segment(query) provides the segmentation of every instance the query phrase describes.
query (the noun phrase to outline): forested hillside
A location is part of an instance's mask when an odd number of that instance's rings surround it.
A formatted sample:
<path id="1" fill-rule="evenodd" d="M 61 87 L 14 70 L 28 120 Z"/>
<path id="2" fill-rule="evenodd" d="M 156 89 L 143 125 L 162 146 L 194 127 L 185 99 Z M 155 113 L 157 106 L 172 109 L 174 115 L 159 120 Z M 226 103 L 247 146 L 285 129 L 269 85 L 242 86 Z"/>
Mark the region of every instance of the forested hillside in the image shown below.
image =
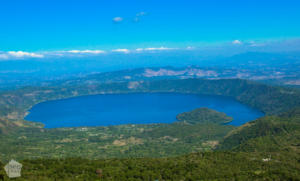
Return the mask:
<path id="1" fill-rule="evenodd" d="M 16 180 L 138 180 L 213 180 L 218 178 L 242 180 L 299 180 L 300 166 L 299 147 L 300 133 L 299 94 L 298 90 L 275 87 L 242 80 L 210 80 L 189 79 L 185 80 L 172 80 L 132 82 L 87 85 L 80 83 L 63 87 L 30 87 L 1 94 L 2 116 L 8 118 L 8 121 L 1 121 L 0 147 L 1 151 L 1 160 L 6 163 L 10 158 L 15 158 L 24 164 L 23 176 Z M 44 129 L 41 125 L 15 120 L 22 117 L 31 106 L 42 101 L 82 95 L 105 93 L 131 93 L 134 92 L 171 92 L 230 96 L 241 102 L 264 111 L 266 116 L 250 122 L 240 127 L 235 127 L 224 124 L 232 119 L 223 114 L 203 108 L 177 115 L 178 121 L 171 124 L 125 125 L 105 127 Z"/>
<path id="2" fill-rule="evenodd" d="M 296 108 L 292 110 L 277 116 L 267 116 L 251 122 L 243 126 L 237 128 L 231 131 L 218 146 L 216 151 L 212 152 L 204 151 L 183 156 L 164 158 L 138 158 L 108 159 L 92 160 L 76 158 L 52 159 L 41 158 L 21 161 L 24 165 L 23 170 L 23 176 L 16 180 L 123 180 L 210 180 L 222 178 L 224 180 L 298 180 L 300 177 L 299 173 L 300 167 L 300 146 L 299 142 L 300 138 L 300 109 Z M 173 126 L 179 125 L 178 130 L 171 127 L 164 129 L 153 127 L 151 130 L 144 132 L 143 137 L 161 138 L 167 133 L 170 140 L 174 136 L 183 136 L 188 134 L 178 134 L 184 133 L 185 125 L 179 122 L 174 124 Z M 192 124 L 191 127 L 187 127 L 186 131 L 193 135 L 202 128 L 206 128 L 201 124 Z M 181 148 L 177 146 L 172 149 L 178 149 Z M 191 131 L 193 126 L 195 132 Z M 91 141 L 98 141 L 91 138 Z M 195 114 L 187 115 L 191 117 Z M 195 140 L 200 139 L 195 136 Z M 204 136 L 202 131 L 200 135 Z M 153 148 L 162 148 L 160 147 L 152 147 Z M 4 173 L 2 169 L 0 173 Z"/>
<path id="3" fill-rule="evenodd" d="M 299 180 L 300 176 L 300 158 L 299 154 L 300 146 L 299 142 L 300 138 L 300 113 L 299 109 L 295 109 L 277 116 L 268 116 L 252 122 L 247 125 L 238 128 L 228 135 L 218 148 L 220 151 L 195 153 L 177 157 L 161 158 L 133 158 L 92 160 L 77 158 L 55 159 L 46 159 L 22 160 L 23 166 L 22 177 L 15 180 L 218 180 L 222 177 L 222 180 Z M 3 169 L 0 173 L 4 174 Z M 227 151 L 221 150 L 226 148 Z"/>
<path id="4" fill-rule="evenodd" d="M 91 159 L 108 158 L 148 157 L 159 157 L 176 156 L 193 152 L 212 150 L 225 135 L 235 127 L 228 125 L 223 125 L 224 120 L 227 121 L 228 117 L 222 113 L 207 109 L 202 109 L 201 114 L 208 116 L 205 122 L 197 122 L 193 119 L 186 118 L 185 121 L 178 121 L 171 124 L 156 124 L 134 125 L 125 125 L 102 127 L 56 128 L 58 129 L 44 129 L 35 124 L 30 127 L 21 126 L 13 129 L 5 134 L 0 134 L 0 159 L 6 161 L 12 158 L 20 160 L 24 159 L 50 158 L 82 157 Z M 184 114 L 190 118 L 191 111 Z"/>
<path id="5" fill-rule="evenodd" d="M 218 147 L 218 149 L 224 150 L 247 151 L 253 151 L 264 152 L 277 151 L 288 150 L 300 152 L 300 111 L 299 107 L 285 113 L 281 114 L 277 116 L 267 116 L 254 121 L 248 123 L 234 130 L 226 136 L 224 140 Z"/>
<path id="6" fill-rule="evenodd" d="M 129 180 L 134 180 L 138 181 L 147 180 L 221 180 L 249 180 L 298 180 L 300 176 L 298 171 L 300 167 L 298 162 L 299 156 L 283 152 L 272 156 L 271 160 L 267 161 L 262 160 L 268 159 L 270 155 L 265 154 L 247 153 L 216 152 L 212 153 L 206 153 L 197 153 L 184 156 L 169 158 L 140 158 L 118 159 L 94 160 L 89 160 L 77 158 L 73 158 L 57 160 L 42 159 L 34 160 L 26 160 L 22 161 L 23 167 L 22 177 L 15 180 L 92 180 L 116 180 L 120 181 Z"/>
<path id="7" fill-rule="evenodd" d="M 228 116 L 224 113 L 218 112 L 217 111 L 206 108 L 199 108 L 188 112 L 182 113 L 178 115 L 177 114 L 177 119 L 186 123 L 192 124 L 203 123 L 209 123 L 224 124 L 229 122 L 232 121 L 233 118 L 232 118 Z"/>

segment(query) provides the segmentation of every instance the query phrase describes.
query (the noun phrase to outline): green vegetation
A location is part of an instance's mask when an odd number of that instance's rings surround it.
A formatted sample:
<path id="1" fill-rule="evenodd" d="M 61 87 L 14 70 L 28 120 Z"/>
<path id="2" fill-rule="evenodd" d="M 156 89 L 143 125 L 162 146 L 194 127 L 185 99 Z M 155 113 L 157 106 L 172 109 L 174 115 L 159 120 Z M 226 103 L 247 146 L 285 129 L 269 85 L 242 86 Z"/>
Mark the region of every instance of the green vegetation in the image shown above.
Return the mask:
<path id="1" fill-rule="evenodd" d="M 206 108 L 199 108 L 192 111 L 179 114 L 177 117 L 178 120 L 181 121 L 192 124 L 203 123 L 210 123 L 223 124 L 228 123 L 232 121 L 232 118 L 227 116 L 226 115 L 225 113 L 217 112 L 217 111 Z"/>
<path id="2" fill-rule="evenodd" d="M 16 127 L 17 126 L 14 122 L 2 119 L 0 119 L 0 134 L 4 134 L 10 131 Z"/>
<path id="3" fill-rule="evenodd" d="M 16 129 L 20 128 L 37 127 L 41 127 L 44 125 L 37 123 L 36 123 L 25 121 L 14 121 L 3 119 L 0 118 L 0 135 L 4 135 L 14 131 L 16 131 Z"/>
<path id="4" fill-rule="evenodd" d="M 15 180 L 121 180 L 135 180 L 139 181 L 146 180 L 299 180 L 300 176 L 300 172 L 299 155 L 293 154 L 289 152 L 282 152 L 275 154 L 251 153 L 237 152 L 239 153 L 229 152 L 207 152 L 203 153 L 198 153 L 172 158 L 139 158 L 117 159 L 90 160 L 77 158 L 59 159 L 48 159 L 26 160 L 22 161 L 23 166 L 22 177 Z"/>
<path id="5" fill-rule="evenodd" d="M 163 158 L 120 158 L 93 160 L 78 158 L 52 159 L 41 158 L 41 159 L 22 160 L 23 168 L 22 177 L 15 180 L 157 180 L 242 180 L 299 180 L 300 176 L 300 147 L 299 143 L 300 129 L 300 109 L 295 109 L 277 116 L 268 116 L 252 122 L 247 125 L 237 128 L 230 133 L 217 148 L 221 151 L 195 153 L 182 156 Z M 225 147 L 229 151 L 222 151 Z"/>
<path id="6" fill-rule="evenodd" d="M 289 150 L 293 151 L 297 150 L 298 151 L 300 150 L 300 146 L 299 142 L 300 138 L 300 108 L 295 108 L 295 109 L 277 116 L 267 116 L 257 120 L 253 121 L 242 126 L 234 130 L 226 136 L 223 142 L 217 148 L 222 150 L 226 149 L 238 151 L 250 151 L 265 152 Z"/>
<path id="7" fill-rule="evenodd" d="M 4 165 L 0 160 L 0 181 L 2 178 L 2 181 L 5 177 Z"/>
<path id="8" fill-rule="evenodd" d="M 298 90 L 270 86 L 242 80 L 204 80 L 196 79 L 129 82 L 111 83 L 97 83 L 97 77 L 91 85 L 91 80 L 64 82 L 54 87 L 29 87 L 13 91 L 2 92 L 0 98 L 0 132 L 0 160 L 5 163 L 12 158 L 19 160 L 24 164 L 23 176 L 17 180 L 160 180 L 232 180 L 299 180 L 300 176 L 300 107 L 300 94 Z M 82 95 L 113 93 L 132 93 L 135 92 L 172 92 L 228 96 L 267 113 L 265 117 L 250 122 L 240 127 L 235 127 L 223 124 L 232 119 L 221 113 L 203 108 L 178 115 L 178 122 L 171 124 L 127 125 L 104 127 L 43 129 L 41 125 L 21 121 L 29 108 L 35 104 L 44 101 Z M 5 172 L 0 169 L 0 175 Z"/>
<path id="9" fill-rule="evenodd" d="M 81 157 L 95 159 L 99 158 L 153 157 L 176 156 L 189 153 L 209 150 L 213 149 L 226 134 L 234 128 L 233 126 L 218 124 L 214 124 L 216 118 L 221 118 L 212 114 L 223 115 L 224 114 L 203 108 L 201 112 L 206 115 L 211 115 L 206 123 L 200 123 L 190 124 L 193 120 L 186 120 L 187 122 L 178 121 L 172 124 L 127 125 L 103 127 L 70 128 L 45 129 L 37 127 L 20 127 L 6 134 L 0 134 L 0 147 L 1 159 L 7 161 L 11 158 L 15 158 L 19 160 L 31 158 L 52 158 Z"/>

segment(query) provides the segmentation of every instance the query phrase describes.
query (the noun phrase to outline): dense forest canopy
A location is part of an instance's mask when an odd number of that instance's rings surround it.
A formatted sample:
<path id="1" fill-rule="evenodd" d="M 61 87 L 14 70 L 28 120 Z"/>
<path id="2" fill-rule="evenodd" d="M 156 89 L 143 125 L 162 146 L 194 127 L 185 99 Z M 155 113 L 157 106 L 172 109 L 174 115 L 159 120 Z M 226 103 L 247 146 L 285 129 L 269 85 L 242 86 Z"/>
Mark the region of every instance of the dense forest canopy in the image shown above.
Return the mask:
<path id="1" fill-rule="evenodd" d="M 275 117 L 266 117 L 252 122 L 242 127 L 237 129 L 226 138 L 218 147 L 219 151 L 194 153 L 176 157 L 162 158 L 132 158 L 91 160 L 80 158 L 52 159 L 45 159 L 23 160 L 22 163 L 24 165 L 23 176 L 16 180 L 217 180 L 221 178 L 225 180 L 299 180 L 300 161 L 300 147 L 299 143 L 300 133 L 300 124 L 299 109 L 295 109 Z M 224 148 L 229 151 L 220 151 Z M 0 173 L 4 174 L 3 169 Z"/>
<path id="2" fill-rule="evenodd" d="M 189 112 L 185 112 L 178 115 L 177 114 L 177 118 L 180 122 L 181 121 L 192 124 L 203 123 L 211 123 L 224 124 L 229 122 L 232 121 L 233 118 L 228 116 L 224 113 L 218 112 L 214 110 L 212 110 L 208 108 L 199 108 Z"/>

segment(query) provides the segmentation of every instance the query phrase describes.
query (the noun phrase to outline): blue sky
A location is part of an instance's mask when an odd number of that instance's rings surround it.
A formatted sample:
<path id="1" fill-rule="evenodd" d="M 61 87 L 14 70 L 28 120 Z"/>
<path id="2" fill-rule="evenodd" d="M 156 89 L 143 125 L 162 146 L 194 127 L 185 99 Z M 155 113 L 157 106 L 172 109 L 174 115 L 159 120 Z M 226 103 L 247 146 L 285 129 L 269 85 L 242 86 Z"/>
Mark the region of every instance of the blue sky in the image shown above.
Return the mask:
<path id="1" fill-rule="evenodd" d="M 72 0 L 1 0 L 0 11 L 0 52 L 13 51 L 25 51 L 29 52 L 71 50 L 95 50 L 130 49 L 156 47 L 180 47 L 197 46 L 227 42 L 238 40 L 242 42 L 264 41 L 300 38 L 300 1 L 296 0 L 171 0 Z"/>

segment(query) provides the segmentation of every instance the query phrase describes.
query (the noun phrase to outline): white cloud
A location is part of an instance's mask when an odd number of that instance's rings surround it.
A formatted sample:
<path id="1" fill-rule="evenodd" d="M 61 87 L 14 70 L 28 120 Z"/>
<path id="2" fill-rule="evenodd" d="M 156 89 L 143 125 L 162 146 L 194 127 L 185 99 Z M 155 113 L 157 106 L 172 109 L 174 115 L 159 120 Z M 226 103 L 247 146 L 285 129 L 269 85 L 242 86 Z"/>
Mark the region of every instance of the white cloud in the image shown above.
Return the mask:
<path id="1" fill-rule="evenodd" d="M 152 47 L 150 48 L 138 48 L 135 50 L 140 52 L 141 51 L 158 51 L 169 50 L 173 50 L 177 48 L 160 47 L 156 48 L 158 47 Z"/>
<path id="2" fill-rule="evenodd" d="M 91 49 L 79 50 L 76 49 L 70 50 L 45 51 L 39 52 L 35 52 L 15 51 L 10 51 L 6 52 L 4 51 L 0 51 L 0 60 L 9 60 L 17 59 L 38 58 L 47 58 L 68 57 L 78 57 L 91 56 L 95 56 L 103 54 L 118 53 L 122 53 L 126 54 L 131 53 L 145 52 L 149 52 L 154 53 L 160 51 L 175 50 L 186 49 L 190 49 L 188 48 L 173 48 L 165 47 L 161 46 L 163 47 L 153 47 L 145 48 L 129 49 L 121 48 L 104 51 L 105 50 L 89 50 Z"/>
<path id="3" fill-rule="evenodd" d="M 46 51 L 37 53 L 35 52 L 16 51 L 0 52 L 0 60 L 18 59 L 35 58 L 55 57 L 71 56 L 74 55 L 78 56 L 82 56 L 87 55 L 85 56 L 91 55 L 95 55 L 107 53 L 105 51 L 101 50 L 70 50 L 68 51 Z"/>
<path id="4" fill-rule="evenodd" d="M 121 17 L 114 17 L 113 20 L 114 22 L 118 23 L 123 21 L 123 18 Z"/>
<path id="5" fill-rule="evenodd" d="M 77 54 L 75 53 L 80 54 L 98 54 L 107 53 L 105 51 L 101 50 L 69 50 L 71 51 L 66 51 L 66 52 L 70 53 L 74 53 Z"/>
<path id="6" fill-rule="evenodd" d="M 185 50 L 194 50 L 195 48 L 196 47 L 189 46 L 185 48 L 187 49 Z"/>
<path id="7" fill-rule="evenodd" d="M 147 48 L 144 50 L 151 50 L 149 51 L 160 50 L 170 50 L 174 48 L 159 47 L 160 48 Z"/>
<path id="8" fill-rule="evenodd" d="M 131 51 L 127 49 L 115 49 L 113 50 L 112 51 L 112 52 L 116 52 L 129 53 Z"/>
<path id="9" fill-rule="evenodd" d="M 137 48 L 136 51 L 143 51 L 145 49 L 141 48 Z"/>
<path id="10" fill-rule="evenodd" d="M 234 40 L 232 43 L 232 44 L 237 45 L 241 45 L 242 43 L 242 41 L 238 40 Z"/>
<path id="11" fill-rule="evenodd" d="M 34 58 L 43 58 L 44 56 L 45 55 L 35 53 L 20 51 L 10 51 L 6 53 L 8 54 L 6 55 L 18 58 L 22 58 L 26 57 L 31 58 L 29 57 Z"/>

